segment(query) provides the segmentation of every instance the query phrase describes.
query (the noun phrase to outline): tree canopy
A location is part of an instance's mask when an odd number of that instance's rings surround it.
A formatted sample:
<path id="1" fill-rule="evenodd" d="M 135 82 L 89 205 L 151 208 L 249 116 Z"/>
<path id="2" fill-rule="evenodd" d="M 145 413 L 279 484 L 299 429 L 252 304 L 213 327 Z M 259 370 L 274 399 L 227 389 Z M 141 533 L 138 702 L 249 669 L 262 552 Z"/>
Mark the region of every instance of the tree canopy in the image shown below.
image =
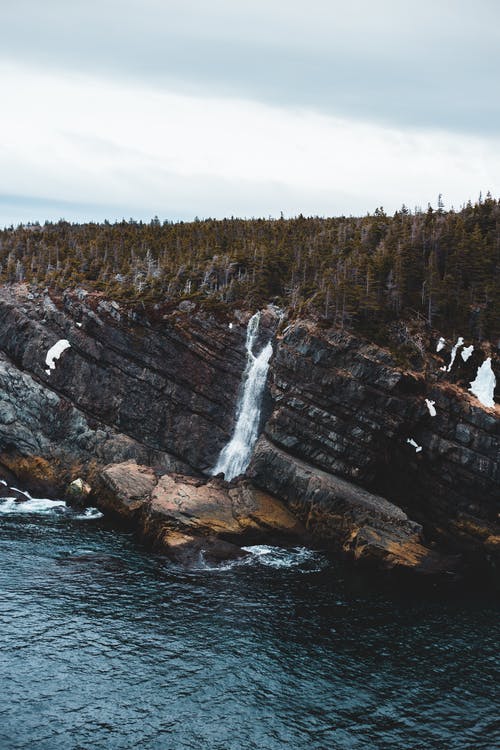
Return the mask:
<path id="1" fill-rule="evenodd" d="M 65 222 L 21 225 L 0 230 L 0 283 L 23 282 L 56 289 L 80 286 L 97 291 L 122 302 L 175 303 L 185 298 L 204 305 L 257 307 L 270 301 L 288 309 L 290 316 L 311 315 L 330 324 L 369 330 L 403 316 L 418 315 L 450 335 L 457 332 L 479 339 L 500 337 L 500 203 L 489 195 L 457 211 L 444 211 L 441 195 L 436 209 L 411 212 L 404 206 L 391 217 L 381 207 L 364 217 L 249 219 L 196 219 L 192 222 L 160 222 L 156 216 L 150 223 L 133 221 L 75 224 Z"/>

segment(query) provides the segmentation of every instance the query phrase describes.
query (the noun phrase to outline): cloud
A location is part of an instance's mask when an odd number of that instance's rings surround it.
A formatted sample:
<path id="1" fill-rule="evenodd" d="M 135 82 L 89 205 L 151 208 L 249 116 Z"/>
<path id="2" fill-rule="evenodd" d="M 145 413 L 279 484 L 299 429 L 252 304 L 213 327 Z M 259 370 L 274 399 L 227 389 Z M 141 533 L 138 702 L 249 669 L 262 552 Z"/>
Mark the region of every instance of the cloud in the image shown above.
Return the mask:
<path id="1" fill-rule="evenodd" d="M 9 30 L 2 39 L 2 59 L 47 67 L 55 71 L 71 70 L 170 91 L 175 90 L 201 96 L 250 99 L 289 108 L 308 108 L 324 114 L 373 121 L 393 127 L 439 128 L 454 132 L 499 133 L 500 101 L 496 95 L 500 57 L 500 7 L 495 0 L 478 0 L 473 4 L 464 0 L 423 0 L 414 6 L 395 0 L 351 0 L 350 4 L 324 0 L 311 0 L 306 4 L 292 0 L 237 2 L 233 0 L 120 0 L 77 0 L 69 4 L 64 0 L 2 0 L 2 27 Z"/>
<path id="2" fill-rule="evenodd" d="M 0 169 L 8 201 L 0 199 L 0 223 L 50 218 L 87 219 L 119 219 L 126 217 L 149 218 L 155 214 L 168 219 L 231 215 L 250 216 L 312 214 L 364 213 L 382 204 L 391 211 L 403 204 L 425 206 L 443 192 L 448 206 L 478 196 L 480 189 L 497 192 L 500 170 L 499 139 L 384 127 L 342 117 L 334 117 L 303 109 L 289 110 L 245 99 L 184 95 L 89 76 L 41 73 L 11 64 L 0 66 L 5 107 L 0 123 Z"/>

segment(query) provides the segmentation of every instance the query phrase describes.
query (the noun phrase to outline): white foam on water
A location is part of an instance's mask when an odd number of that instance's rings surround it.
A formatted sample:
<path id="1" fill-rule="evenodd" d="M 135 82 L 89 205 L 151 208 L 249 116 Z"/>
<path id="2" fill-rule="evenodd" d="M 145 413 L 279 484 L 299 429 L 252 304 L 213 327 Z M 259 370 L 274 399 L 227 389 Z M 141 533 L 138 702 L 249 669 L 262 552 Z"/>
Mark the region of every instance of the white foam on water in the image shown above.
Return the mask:
<path id="1" fill-rule="evenodd" d="M 302 572 L 317 572 L 323 569 L 327 565 L 327 561 L 318 551 L 304 547 L 285 548 L 269 545 L 253 545 L 242 548 L 246 551 L 250 552 L 253 557 L 244 559 L 246 563 L 258 562 L 258 564 L 277 569 L 289 568 L 292 569 L 301 569 Z"/>
<path id="2" fill-rule="evenodd" d="M 76 515 L 74 519 L 81 520 L 95 520 L 103 517 L 103 513 L 98 510 L 97 508 L 93 507 L 88 507 L 81 513 Z"/>
<path id="3" fill-rule="evenodd" d="M 276 570 L 289 569 L 296 570 L 302 573 L 312 573 L 322 571 L 328 564 L 327 560 L 319 551 L 302 547 L 286 548 L 270 545 L 252 545 L 241 548 L 251 554 L 247 556 L 222 562 L 207 562 L 202 551 L 197 562 L 194 566 L 189 566 L 189 572 L 198 573 L 202 572 L 219 573 L 232 570 L 236 568 L 259 565 Z"/>
<path id="4" fill-rule="evenodd" d="M 17 514 L 44 513 L 48 513 L 58 508 L 66 508 L 66 503 L 63 501 L 40 498 L 34 498 L 24 501 L 18 501 L 14 498 L 5 498 L 0 500 L 0 514 Z"/>

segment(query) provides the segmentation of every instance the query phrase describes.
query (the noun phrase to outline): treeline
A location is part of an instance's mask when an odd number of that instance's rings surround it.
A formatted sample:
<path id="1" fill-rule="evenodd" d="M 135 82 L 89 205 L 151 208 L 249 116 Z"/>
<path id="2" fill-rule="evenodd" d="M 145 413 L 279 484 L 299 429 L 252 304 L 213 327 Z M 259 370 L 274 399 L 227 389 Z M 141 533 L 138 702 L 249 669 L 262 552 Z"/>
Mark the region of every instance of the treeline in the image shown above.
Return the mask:
<path id="1" fill-rule="evenodd" d="M 2 283 L 24 282 L 57 289 L 79 286 L 104 292 L 108 296 L 123 302 L 174 303 L 184 298 L 212 307 L 220 305 L 255 307 L 271 301 L 288 309 L 291 315 L 311 315 L 330 324 L 371 330 L 401 316 L 419 316 L 448 334 L 458 333 L 480 339 L 500 336 L 500 203 L 489 196 L 458 211 L 444 211 L 440 200 L 436 209 L 412 212 L 404 207 L 389 217 L 382 208 L 364 217 L 269 219 L 196 220 L 188 223 L 122 221 L 112 224 L 71 224 L 65 221 L 6 228 L 0 232 L 0 279 Z"/>

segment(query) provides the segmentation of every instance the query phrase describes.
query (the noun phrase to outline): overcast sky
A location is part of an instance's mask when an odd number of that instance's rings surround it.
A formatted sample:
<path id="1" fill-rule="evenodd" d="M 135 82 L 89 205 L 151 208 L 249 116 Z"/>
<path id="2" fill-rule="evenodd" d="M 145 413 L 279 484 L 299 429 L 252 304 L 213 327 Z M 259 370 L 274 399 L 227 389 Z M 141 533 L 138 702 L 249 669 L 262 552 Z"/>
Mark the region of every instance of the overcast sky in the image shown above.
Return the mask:
<path id="1" fill-rule="evenodd" d="M 47 219 L 90 220 L 134 218 L 191 219 L 195 216 L 251 216 L 363 214 L 382 204 L 390 212 L 404 204 L 424 207 L 442 193 L 447 208 L 478 198 L 480 191 L 500 194 L 500 3 L 496 0 L 420 0 L 419 4 L 402 0 L 307 0 L 250 0 L 0 0 L 2 24 L 0 70 L 3 92 L 0 119 L 0 225 Z"/>

